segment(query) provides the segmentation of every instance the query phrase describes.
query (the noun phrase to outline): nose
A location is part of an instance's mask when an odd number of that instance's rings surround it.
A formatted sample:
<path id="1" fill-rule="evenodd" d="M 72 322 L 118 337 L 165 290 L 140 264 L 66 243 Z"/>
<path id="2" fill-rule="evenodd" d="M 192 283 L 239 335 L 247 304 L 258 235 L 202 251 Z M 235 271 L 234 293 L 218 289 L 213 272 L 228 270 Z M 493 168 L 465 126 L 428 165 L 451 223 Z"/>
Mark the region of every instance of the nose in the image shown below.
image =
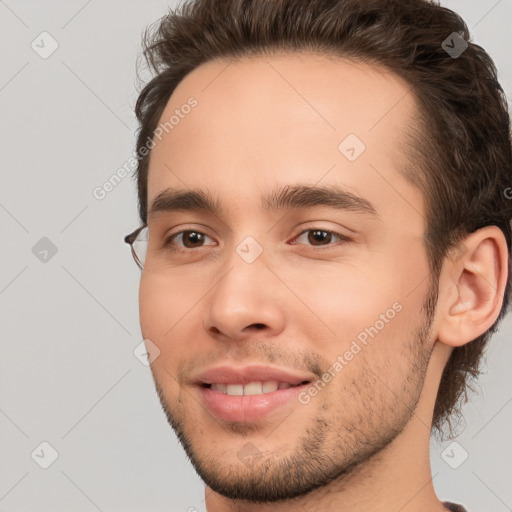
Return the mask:
<path id="1" fill-rule="evenodd" d="M 284 307 L 286 303 L 286 288 L 266 265 L 262 258 L 248 264 L 236 255 L 230 261 L 226 271 L 222 275 L 208 297 L 207 314 L 203 325 L 211 336 L 228 338 L 232 340 L 242 340 L 255 335 L 269 337 L 278 335 L 284 328 L 286 317 Z"/>

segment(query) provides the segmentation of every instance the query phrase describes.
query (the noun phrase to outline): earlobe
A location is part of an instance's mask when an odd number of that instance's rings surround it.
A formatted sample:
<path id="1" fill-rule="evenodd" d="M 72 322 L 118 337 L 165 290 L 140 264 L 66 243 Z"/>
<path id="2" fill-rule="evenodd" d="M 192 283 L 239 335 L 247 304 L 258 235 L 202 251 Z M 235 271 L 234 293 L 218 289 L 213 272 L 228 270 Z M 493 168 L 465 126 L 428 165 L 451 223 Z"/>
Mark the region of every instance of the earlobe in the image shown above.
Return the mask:
<path id="1" fill-rule="evenodd" d="M 500 229 L 495 226 L 487 226 L 467 236 L 463 242 L 465 250 L 458 252 L 463 255 L 456 261 L 446 259 L 441 278 L 445 290 L 449 289 L 450 293 L 440 299 L 440 320 L 438 332 L 438 340 L 450 346 L 461 346 L 477 338 L 491 327 L 498 317 L 502 307 L 506 284 L 509 272 L 509 258 L 508 249 L 504 235 Z"/>

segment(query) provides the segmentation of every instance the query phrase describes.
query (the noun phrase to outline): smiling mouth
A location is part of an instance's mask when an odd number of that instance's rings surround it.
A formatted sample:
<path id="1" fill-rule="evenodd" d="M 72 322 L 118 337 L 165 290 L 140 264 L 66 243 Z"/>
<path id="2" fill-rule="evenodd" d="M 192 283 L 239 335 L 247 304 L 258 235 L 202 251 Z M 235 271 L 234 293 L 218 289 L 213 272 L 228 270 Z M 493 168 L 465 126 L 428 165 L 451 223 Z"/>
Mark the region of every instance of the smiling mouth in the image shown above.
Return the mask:
<path id="1" fill-rule="evenodd" d="M 291 387 L 298 387 L 310 383 L 310 381 L 303 381 L 298 384 L 292 384 L 287 382 L 273 381 L 253 381 L 246 384 L 236 383 L 227 384 L 225 383 L 206 383 L 202 386 L 231 396 L 258 395 L 275 392 L 275 391 L 287 389 Z"/>

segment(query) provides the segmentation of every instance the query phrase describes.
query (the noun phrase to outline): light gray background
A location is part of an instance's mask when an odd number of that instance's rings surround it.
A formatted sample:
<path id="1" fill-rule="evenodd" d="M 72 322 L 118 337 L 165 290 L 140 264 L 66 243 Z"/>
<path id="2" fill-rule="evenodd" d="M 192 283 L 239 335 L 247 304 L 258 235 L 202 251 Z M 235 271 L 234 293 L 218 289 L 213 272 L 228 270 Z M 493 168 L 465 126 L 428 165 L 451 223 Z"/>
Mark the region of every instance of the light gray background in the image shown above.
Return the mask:
<path id="1" fill-rule="evenodd" d="M 135 68 L 143 28 L 166 13 L 169 3 L 163 0 L 40 1 L 0 0 L 0 136 L 1 158 L 0 192 L 1 254 L 0 283 L 0 512 L 57 511 L 188 511 L 204 511 L 203 486 L 183 452 L 160 407 L 149 370 L 134 357 L 133 350 L 142 341 L 138 321 L 138 271 L 122 238 L 137 226 L 135 183 L 128 177 L 101 201 L 93 198 L 92 190 L 107 180 L 132 155 L 137 125 L 132 111 L 137 96 Z M 512 321 L 508 317 L 487 352 L 486 374 L 480 381 L 479 392 L 465 408 L 467 427 L 446 453 L 460 459 L 462 447 L 470 456 L 458 469 L 452 469 L 440 454 L 451 444 L 431 442 L 432 472 L 438 496 L 465 504 L 470 512 L 512 510 L 511 470 L 512 378 L 510 374 Z M 512 0 L 494 2 L 455 0 L 443 3 L 463 15 L 477 42 L 487 49 L 499 67 L 501 80 L 510 98 L 512 89 L 511 41 Z M 47 469 L 40 468 L 30 455 L 45 440 L 58 451 L 58 459 Z M 49 32 L 60 47 L 44 60 L 30 46 L 43 30 Z M 59 251 L 44 264 L 31 251 L 42 237 L 48 237 Z"/>

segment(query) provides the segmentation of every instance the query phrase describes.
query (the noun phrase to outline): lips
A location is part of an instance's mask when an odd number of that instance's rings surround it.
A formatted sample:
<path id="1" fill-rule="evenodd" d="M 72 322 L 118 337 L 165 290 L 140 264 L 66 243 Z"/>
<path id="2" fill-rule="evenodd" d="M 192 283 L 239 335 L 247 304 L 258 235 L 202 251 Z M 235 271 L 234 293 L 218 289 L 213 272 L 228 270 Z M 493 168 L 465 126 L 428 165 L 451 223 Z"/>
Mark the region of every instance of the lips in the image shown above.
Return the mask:
<path id="1" fill-rule="evenodd" d="M 292 372 L 284 369 L 255 365 L 243 367 L 236 367 L 225 365 L 212 368 L 198 375 L 195 380 L 197 384 L 202 385 L 220 384 L 233 385 L 245 385 L 256 382 L 275 381 L 279 383 L 286 383 L 294 386 L 314 380 L 316 377 L 308 373 Z"/>
<path id="2" fill-rule="evenodd" d="M 198 387 L 204 404 L 215 416 L 226 421 L 247 422 L 256 422 L 287 404 L 294 403 L 290 400 L 299 394 L 302 389 L 316 378 L 312 374 L 290 371 L 282 369 L 256 365 L 239 368 L 225 365 L 212 368 L 198 375 L 194 380 L 194 384 Z M 300 402 L 296 401 L 294 405 L 298 406 Z"/>

